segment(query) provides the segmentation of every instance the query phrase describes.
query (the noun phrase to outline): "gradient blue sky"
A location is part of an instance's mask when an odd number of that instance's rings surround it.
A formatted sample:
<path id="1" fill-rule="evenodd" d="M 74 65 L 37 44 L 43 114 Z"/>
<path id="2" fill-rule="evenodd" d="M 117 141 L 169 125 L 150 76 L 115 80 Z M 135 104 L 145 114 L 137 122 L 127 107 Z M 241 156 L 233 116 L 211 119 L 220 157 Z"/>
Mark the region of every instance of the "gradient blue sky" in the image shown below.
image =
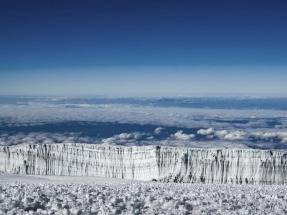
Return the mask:
<path id="1" fill-rule="evenodd" d="M 34 1 L 12 0 L 14 1 L 0 1 L 0 95 L 155 95 L 235 94 L 287 95 L 286 81 L 287 77 L 287 1 L 281 0 L 266 1 L 262 0 L 218 1 L 211 0 L 167 1 L 123 1 L 110 0 L 86 1 Z"/>

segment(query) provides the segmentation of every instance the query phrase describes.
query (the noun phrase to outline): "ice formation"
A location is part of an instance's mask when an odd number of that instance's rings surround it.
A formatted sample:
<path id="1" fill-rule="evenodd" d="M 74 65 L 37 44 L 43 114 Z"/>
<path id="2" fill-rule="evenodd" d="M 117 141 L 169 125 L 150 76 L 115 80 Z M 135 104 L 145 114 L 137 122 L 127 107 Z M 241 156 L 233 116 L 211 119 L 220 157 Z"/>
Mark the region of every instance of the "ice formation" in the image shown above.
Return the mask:
<path id="1" fill-rule="evenodd" d="M 94 176 L 120 178 L 142 180 L 156 180 L 170 182 L 213 183 L 242 184 L 287 184 L 287 154 L 277 151 L 258 150 L 226 149 L 205 149 L 183 148 L 152 146 L 133 146 L 129 147 L 96 145 L 88 144 L 47 144 L 31 145 L 24 144 L 13 146 L 0 146 L 0 171 L 10 173 L 40 175 Z"/>

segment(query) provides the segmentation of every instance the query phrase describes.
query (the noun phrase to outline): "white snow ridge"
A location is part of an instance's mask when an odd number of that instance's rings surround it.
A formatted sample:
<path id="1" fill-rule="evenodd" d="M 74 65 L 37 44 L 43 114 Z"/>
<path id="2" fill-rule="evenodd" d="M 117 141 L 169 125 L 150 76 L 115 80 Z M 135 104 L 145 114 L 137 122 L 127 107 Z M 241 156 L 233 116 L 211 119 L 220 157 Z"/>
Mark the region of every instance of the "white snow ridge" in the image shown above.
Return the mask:
<path id="1" fill-rule="evenodd" d="M 153 146 L 133 146 L 129 147 L 96 145 L 86 144 L 51 144 L 31 145 L 24 144 L 13 146 L 0 146 L 0 171 L 8 173 L 39 175 L 72 176 L 94 176 L 142 180 L 149 181 L 154 180 L 168 182 L 214 183 L 233 184 L 265 184 L 282 185 L 287 184 L 287 154 L 278 151 L 230 149 L 206 149 L 180 148 Z"/>

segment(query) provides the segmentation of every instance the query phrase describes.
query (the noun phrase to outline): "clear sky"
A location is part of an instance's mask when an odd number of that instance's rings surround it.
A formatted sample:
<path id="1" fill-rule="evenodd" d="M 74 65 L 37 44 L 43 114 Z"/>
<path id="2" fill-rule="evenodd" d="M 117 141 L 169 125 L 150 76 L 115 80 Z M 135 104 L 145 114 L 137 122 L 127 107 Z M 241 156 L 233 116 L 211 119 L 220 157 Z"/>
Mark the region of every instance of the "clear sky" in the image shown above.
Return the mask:
<path id="1" fill-rule="evenodd" d="M 46 1 L 15 0 L 0 2 L 0 95 L 161 95 L 246 94 L 270 95 L 275 94 L 287 95 L 287 0 L 230 0 L 226 1 L 204 0 L 192 1 L 146 0 L 120 1 L 116 0 Z"/>

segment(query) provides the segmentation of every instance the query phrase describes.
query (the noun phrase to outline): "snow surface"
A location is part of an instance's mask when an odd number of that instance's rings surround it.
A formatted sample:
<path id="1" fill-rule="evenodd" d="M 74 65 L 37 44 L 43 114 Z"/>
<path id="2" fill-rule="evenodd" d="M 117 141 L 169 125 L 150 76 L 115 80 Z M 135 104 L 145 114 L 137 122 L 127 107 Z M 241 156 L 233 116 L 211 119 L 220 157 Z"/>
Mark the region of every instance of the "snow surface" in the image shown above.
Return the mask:
<path id="1" fill-rule="evenodd" d="M 99 214 L 227 214 L 271 214 L 287 214 L 287 209 L 286 198 L 287 186 L 261 185 L 228 185 L 184 184 L 146 182 L 132 181 L 117 179 L 107 179 L 91 177 L 64 177 L 44 176 L 40 177 L 30 176 L 23 176 L 0 173 L 0 214 Z"/>
<path id="2" fill-rule="evenodd" d="M 33 145 L 23 144 L 21 145 L 0 147 L 0 171 L 10 173 L 40 175 L 71 176 L 92 176 L 129 179 L 150 181 L 155 180 L 167 182 L 216 183 L 239 184 L 287 184 L 287 154 L 278 151 L 230 149 L 206 149 L 180 148 L 153 146 L 134 146 L 130 147 L 116 146 L 109 146 L 86 144 L 49 144 Z"/>

